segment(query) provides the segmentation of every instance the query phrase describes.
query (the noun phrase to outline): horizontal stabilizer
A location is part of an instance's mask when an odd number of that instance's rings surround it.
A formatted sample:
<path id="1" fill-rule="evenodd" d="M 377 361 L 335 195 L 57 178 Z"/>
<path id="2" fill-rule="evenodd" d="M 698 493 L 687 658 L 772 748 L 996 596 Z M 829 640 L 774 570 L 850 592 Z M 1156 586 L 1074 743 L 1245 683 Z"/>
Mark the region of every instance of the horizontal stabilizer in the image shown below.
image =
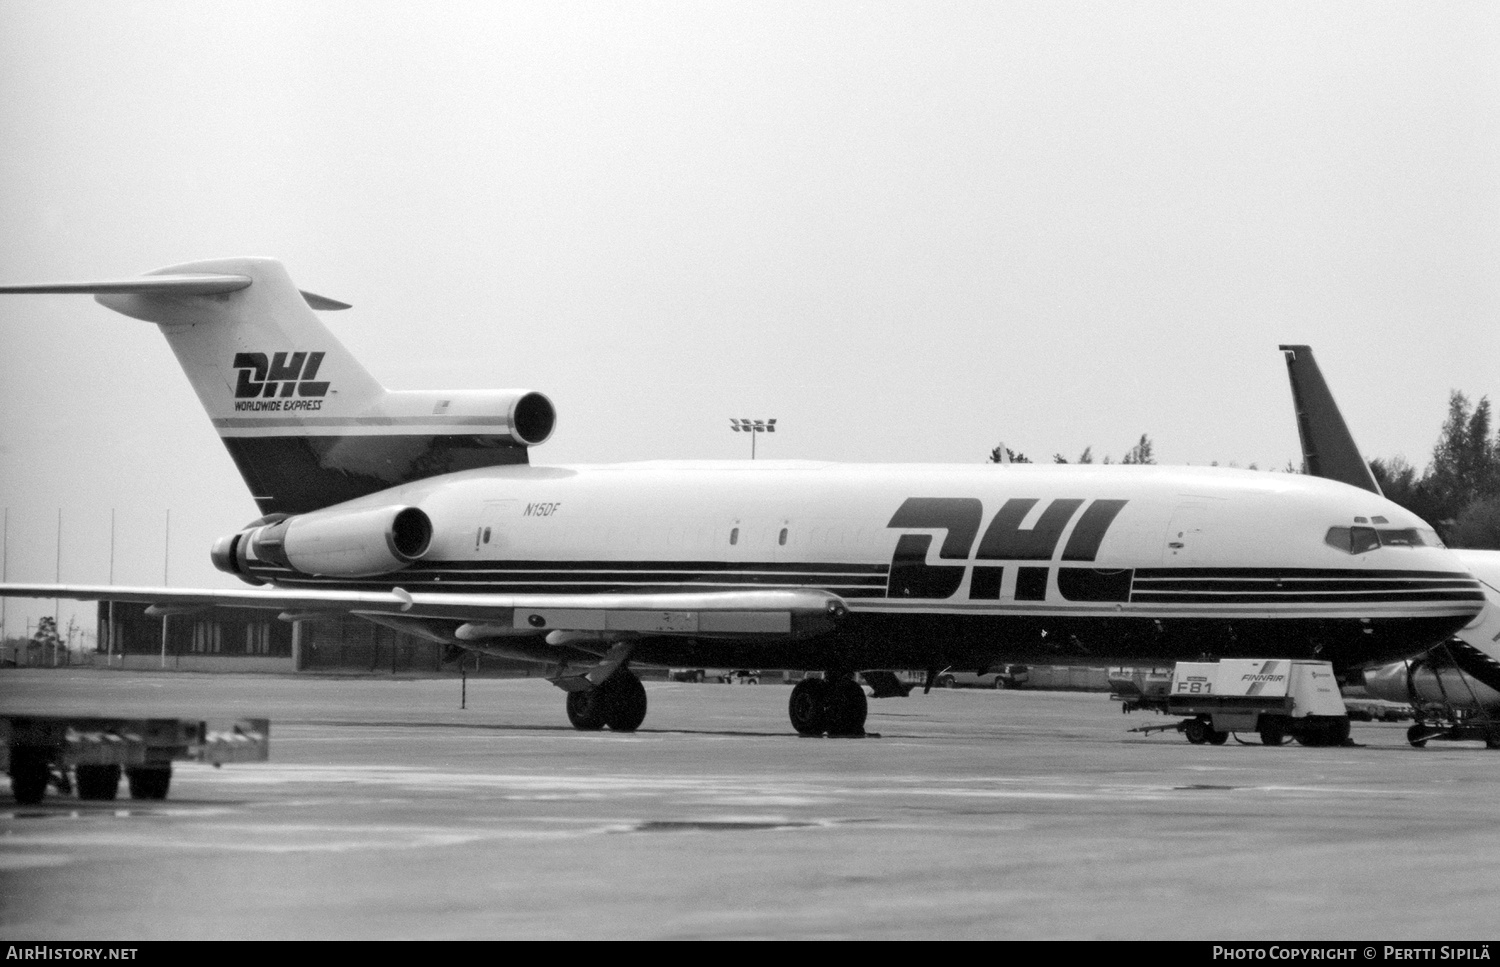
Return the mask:
<path id="1" fill-rule="evenodd" d="M 207 295 L 228 293 L 248 287 L 252 282 L 251 277 L 240 275 L 218 275 L 178 274 L 119 280 L 83 282 L 45 283 L 0 286 L 0 293 L 25 294 L 125 294 L 158 295 L 172 294 L 193 295 Z"/>
<path id="2" fill-rule="evenodd" d="M 248 288 L 253 280 L 249 276 L 225 274 L 169 274 L 130 279 L 83 282 L 42 283 L 14 285 L 0 285 L 0 294 L 35 294 L 156 295 L 220 295 Z M 349 304 L 313 293 L 299 290 L 304 300 L 312 309 L 330 311 L 352 308 Z"/>

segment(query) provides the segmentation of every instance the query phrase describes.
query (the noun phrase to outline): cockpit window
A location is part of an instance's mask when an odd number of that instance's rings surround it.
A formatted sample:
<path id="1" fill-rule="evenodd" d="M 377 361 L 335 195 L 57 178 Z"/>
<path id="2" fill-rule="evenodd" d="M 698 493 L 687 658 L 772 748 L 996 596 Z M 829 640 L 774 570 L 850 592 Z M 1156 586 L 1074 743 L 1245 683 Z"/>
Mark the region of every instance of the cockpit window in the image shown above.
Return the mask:
<path id="1" fill-rule="evenodd" d="M 1328 545 L 1350 554 L 1361 554 L 1382 547 L 1443 547 L 1442 543 L 1435 532 L 1425 528 L 1378 528 L 1358 526 L 1348 527 L 1337 526 L 1329 528 L 1324 540 Z"/>

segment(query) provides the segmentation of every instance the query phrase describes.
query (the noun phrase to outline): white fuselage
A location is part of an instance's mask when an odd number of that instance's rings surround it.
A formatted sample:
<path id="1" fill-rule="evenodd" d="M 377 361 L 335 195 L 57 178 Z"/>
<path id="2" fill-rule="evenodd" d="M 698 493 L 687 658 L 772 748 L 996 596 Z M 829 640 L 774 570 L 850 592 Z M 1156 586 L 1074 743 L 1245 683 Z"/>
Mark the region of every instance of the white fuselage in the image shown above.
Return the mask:
<path id="1" fill-rule="evenodd" d="M 433 521 L 432 545 L 418 562 L 392 573 L 352 578 L 257 565 L 254 575 L 279 586 L 571 594 L 815 587 L 838 594 L 851 610 L 848 646 L 889 663 L 944 639 L 945 656 L 982 664 L 993 658 L 1093 660 L 1241 654 L 1325 657 L 1343 665 L 1368 664 L 1419 651 L 1473 618 L 1481 601 L 1476 583 L 1447 549 L 1408 542 L 1352 552 L 1328 543 L 1332 527 L 1424 532 L 1423 522 L 1384 498 L 1349 486 L 1294 474 L 1155 466 L 875 465 L 759 461 L 755 462 L 660 462 L 598 466 L 485 468 L 418 481 L 307 515 L 307 519 L 396 504 L 419 507 Z"/>

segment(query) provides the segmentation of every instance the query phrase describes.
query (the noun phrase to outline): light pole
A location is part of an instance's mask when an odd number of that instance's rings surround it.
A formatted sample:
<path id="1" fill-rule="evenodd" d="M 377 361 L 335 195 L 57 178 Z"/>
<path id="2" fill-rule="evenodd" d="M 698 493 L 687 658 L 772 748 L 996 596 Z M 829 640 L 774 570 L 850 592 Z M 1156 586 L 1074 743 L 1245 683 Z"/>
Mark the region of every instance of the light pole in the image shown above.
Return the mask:
<path id="1" fill-rule="evenodd" d="M 170 508 L 165 513 L 164 541 L 163 586 L 169 586 L 170 521 Z M 168 613 L 164 611 L 162 617 L 160 666 L 166 668 Z"/>
<path id="2" fill-rule="evenodd" d="M 763 433 L 775 433 L 777 419 L 761 420 L 737 419 L 731 418 L 731 427 L 733 432 L 744 432 L 749 434 L 752 442 L 752 460 L 755 459 L 756 434 Z"/>
<path id="3" fill-rule="evenodd" d="M 62 509 L 58 509 L 57 524 L 55 583 L 60 585 L 60 569 L 62 525 Z M 60 615 L 60 599 L 55 599 L 54 606 L 54 629 L 56 628 Z M 52 664 L 55 668 L 57 664 L 56 648 L 54 644 L 52 651 L 53 660 Z"/>

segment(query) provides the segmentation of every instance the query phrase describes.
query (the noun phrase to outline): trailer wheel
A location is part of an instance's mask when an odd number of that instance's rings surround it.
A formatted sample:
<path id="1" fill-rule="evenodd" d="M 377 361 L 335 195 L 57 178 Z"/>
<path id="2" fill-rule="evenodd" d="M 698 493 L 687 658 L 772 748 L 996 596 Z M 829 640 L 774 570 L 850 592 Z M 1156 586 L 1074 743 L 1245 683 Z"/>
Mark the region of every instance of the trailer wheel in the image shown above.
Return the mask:
<path id="1" fill-rule="evenodd" d="M 1492 729 L 1485 735 L 1485 740 L 1486 748 L 1491 749 L 1500 749 L 1500 730 Z"/>
<path id="2" fill-rule="evenodd" d="M 1208 728 L 1207 742 L 1216 746 L 1221 746 L 1225 744 L 1229 736 L 1229 732 Z"/>
<path id="3" fill-rule="evenodd" d="M 1200 719 L 1194 719 L 1187 722 L 1184 727 L 1184 732 L 1190 744 L 1201 745 L 1209 741 L 1209 734 L 1211 730 L 1208 724 Z"/>
<path id="4" fill-rule="evenodd" d="M 37 805 L 43 800 L 50 777 L 50 764 L 46 749 L 27 747 L 12 747 L 10 751 L 10 764 L 9 771 L 12 793 L 17 803 L 24 805 Z"/>
<path id="5" fill-rule="evenodd" d="M 1333 747 L 1343 745 L 1350 735 L 1350 723 L 1348 717 L 1316 716 L 1309 716 L 1302 720 L 1300 728 L 1295 737 L 1300 744 L 1310 747 Z"/>
<path id="6" fill-rule="evenodd" d="M 78 765 L 75 770 L 75 782 L 78 798 L 82 800 L 91 800 L 108 801 L 116 798 L 122 769 L 119 765 Z"/>
<path id="7" fill-rule="evenodd" d="M 1259 730 L 1259 734 L 1262 744 L 1268 746 L 1281 746 L 1286 742 L 1288 737 L 1279 723 L 1267 722 L 1262 724 Z"/>
<path id="8" fill-rule="evenodd" d="M 131 799 L 162 800 L 167 798 L 171 776 L 171 765 L 128 768 L 126 772 Z"/>

